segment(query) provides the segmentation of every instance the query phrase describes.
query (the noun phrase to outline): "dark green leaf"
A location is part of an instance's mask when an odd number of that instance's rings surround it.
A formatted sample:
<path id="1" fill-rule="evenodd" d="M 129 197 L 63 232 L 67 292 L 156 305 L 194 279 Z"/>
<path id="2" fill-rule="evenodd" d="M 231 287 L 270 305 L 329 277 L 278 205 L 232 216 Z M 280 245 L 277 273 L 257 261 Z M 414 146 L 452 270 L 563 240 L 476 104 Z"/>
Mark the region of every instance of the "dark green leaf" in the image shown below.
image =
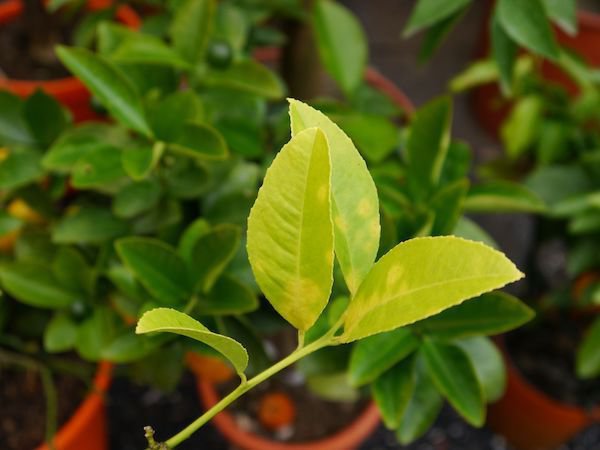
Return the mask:
<path id="1" fill-rule="evenodd" d="M 124 218 L 129 218 L 134 217 L 156 206 L 161 196 L 161 190 L 160 186 L 156 181 L 150 180 L 144 180 L 129 185 L 120 190 L 114 199 L 112 207 L 114 213 L 117 217 Z"/>
<path id="2" fill-rule="evenodd" d="M 484 398 L 487 403 L 492 403 L 500 399 L 505 392 L 506 382 L 506 372 L 503 357 L 499 349 L 489 338 L 481 337 L 476 337 L 463 340 L 455 342 L 466 354 L 474 368 L 478 379 L 483 390 Z"/>
<path id="3" fill-rule="evenodd" d="M 414 393 L 416 377 L 414 358 L 408 358 L 400 362 L 380 376 L 372 385 L 372 391 L 373 397 L 381 413 L 384 422 L 387 427 L 391 429 L 397 429 L 401 424 L 402 418 Z"/>
<path id="4" fill-rule="evenodd" d="M 284 96 L 284 87 L 282 81 L 278 78 L 276 74 L 258 62 L 251 60 L 244 60 L 232 64 L 231 66 L 224 70 L 215 70 L 208 73 L 203 81 L 208 85 L 214 87 L 222 87 L 253 94 L 270 99 L 277 100 Z"/>
<path id="5" fill-rule="evenodd" d="M 318 0 L 314 7 L 313 21 L 320 58 L 328 72 L 339 84 L 343 91 L 347 94 L 354 92 L 362 81 L 368 57 L 368 48 L 365 34 L 359 21 L 348 9 L 339 3 L 327 0 Z"/>
<path id="6" fill-rule="evenodd" d="M 352 353 L 350 361 L 349 372 L 351 383 L 356 386 L 363 385 L 373 381 L 397 363 L 415 351 L 419 344 L 419 340 L 414 335 L 411 331 L 405 328 L 395 330 L 368 337 L 359 341 L 354 347 Z"/>
<path id="7" fill-rule="evenodd" d="M 430 375 L 436 387 L 448 400 L 455 409 L 470 423 L 475 426 L 481 426 L 485 418 L 485 413 L 483 393 L 473 366 L 464 352 L 458 346 L 434 342 L 426 339 L 422 347 L 422 354 Z"/>
<path id="8" fill-rule="evenodd" d="M 3 288 L 14 298 L 26 304 L 40 308 L 49 308 L 53 309 L 66 308 L 75 301 L 79 299 L 79 295 L 62 286 L 46 265 L 30 262 L 20 262 L 10 264 L 3 265 L 0 270 L 0 278 Z"/>
<path id="9" fill-rule="evenodd" d="M 210 291 L 215 282 L 234 256 L 240 242 L 241 231 L 237 226 L 223 224 L 216 226 L 210 231 L 200 236 L 195 243 L 191 256 L 189 267 L 191 278 L 197 290 L 205 293 Z"/>
<path id="10" fill-rule="evenodd" d="M 112 189 L 114 186 L 114 182 L 126 176 L 121 161 L 122 150 L 118 148 L 110 145 L 105 145 L 96 147 L 85 154 L 73 165 L 72 182 L 74 187 L 83 189 L 88 188 L 104 188 Z"/>
<path id="11" fill-rule="evenodd" d="M 196 122 L 203 119 L 203 106 L 198 96 L 191 90 L 186 90 L 173 93 L 151 107 L 148 113 L 149 122 L 156 136 L 160 139 L 170 142 L 176 140 L 178 136 L 182 133 L 187 122 Z"/>
<path id="12" fill-rule="evenodd" d="M 423 366 L 421 358 L 418 358 L 416 362 L 416 375 L 414 393 L 406 409 L 399 428 L 398 429 L 396 435 L 400 443 L 404 445 L 409 444 L 424 434 L 433 424 L 443 405 L 443 399 L 436 389 L 429 375 Z"/>
<path id="13" fill-rule="evenodd" d="M 80 356 L 86 360 L 97 361 L 101 359 L 103 351 L 115 337 L 117 330 L 116 318 L 107 307 L 96 307 L 91 317 L 82 322 L 78 329 L 76 344 L 76 348 Z"/>
<path id="14" fill-rule="evenodd" d="M 70 243 L 77 244 L 99 244 L 123 235 L 127 233 L 129 228 L 127 224 L 119 219 L 114 217 L 109 211 L 103 209 L 89 207 L 76 210 L 72 213 L 65 216 L 57 223 L 52 233 L 52 242 L 64 244 Z"/>
<path id="15" fill-rule="evenodd" d="M 434 223 L 431 232 L 431 236 L 452 234 L 459 219 L 462 214 L 464 200 L 469 188 L 469 183 L 467 179 L 463 179 L 446 186 L 436 193 L 431 199 L 430 206 L 435 213 Z"/>
<path id="16" fill-rule="evenodd" d="M 39 90 L 35 90 L 37 91 L 27 99 L 24 104 L 23 115 L 30 129 L 38 142 L 45 146 L 53 142 L 68 124 L 69 120 L 67 113 L 59 103 L 53 98 Z"/>
<path id="17" fill-rule="evenodd" d="M 153 146 L 147 146 L 123 151 L 121 155 L 123 168 L 132 179 L 136 180 L 140 180 L 146 177 L 156 165 L 160 159 L 162 155 L 164 147 L 161 143 Z"/>
<path id="18" fill-rule="evenodd" d="M 176 49 L 190 64 L 195 65 L 199 63 L 203 57 L 211 30 L 212 21 L 215 11 L 215 0 L 185 0 L 180 2 L 170 27 L 169 32 L 171 38 Z"/>
<path id="19" fill-rule="evenodd" d="M 107 61 L 85 49 L 58 47 L 56 51 L 61 60 L 77 77 L 81 79 L 92 92 L 116 118 L 125 125 L 147 136 L 151 136 L 151 131 L 146 121 L 141 101 L 135 90 L 121 73 Z"/>
<path id="20" fill-rule="evenodd" d="M 227 145 L 222 136 L 213 128 L 207 124 L 187 123 L 174 141 L 170 143 L 169 149 L 182 154 L 202 160 L 211 159 L 224 159 L 228 153 Z"/>
<path id="21" fill-rule="evenodd" d="M 229 275 L 223 274 L 214 284 L 209 292 L 200 299 L 198 303 L 198 313 L 202 315 L 234 315 L 248 313 L 258 308 L 258 300 L 254 293 L 241 283 Z"/>
<path id="22" fill-rule="evenodd" d="M 543 0 L 549 18 L 555 22 L 567 33 L 571 35 L 577 35 L 577 4 L 576 0 Z"/>
<path id="23" fill-rule="evenodd" d="M 492 17 L 491 31 L 492 53 L 497 65 L 501 83 L 502 89 L 504 93 L 510 93 L 512 88 L 513 72 L 518 49 L 515 43 L 508 36 L 500 24 L 496 15 Z"/>
<path id="24" fill-rule="evenodd" d="M 506 181 L 493 181 L 484 184 L 480 184 L 472 187 L 465 201 L 464 206 L 465 210 L 469 212 L 486 212 L 491 213 L 514 212 L 543 212 L 546 208 L 544 202 L 533 192 L 526 187 L 518 184 Z"/>
<path id="25" fill-rule="evenodd" d="M 120 257 L 141 283 L 153 296 L 159 302 L 163 305 L 179 305 L 188 300 L 191 294 L 185 264 L 173 249 L 163 242 L 156 239 L 137 237 L 128 237 L 118 241 L 115 246 Z"/>
<path id="26" fill-rule="evenodd" d="M 447 339 L 465 338 L 480 335 L 490 335 L 499 334 L 520 326 L 533 318 L 534 312 L 517 298 L 502 292 L 494 292 L 485 294 L 444 311 L 437 315 L 416 323 L 414 326 L 421 332 L 434 335 L 438 338 Z"/>
<path id="27" fill-rule="evenodd" d="M 413 10 L 403 33 L 405 36 L 409 36 L 424 28 L 434 25 L 446 19 L 468 6 L 471 0 L 419 0 Z"/>
<path id="28" fill-rule="evenodd" d="M 0 189 L 5 190 L 12 190 L 18 188 L 35 181 L 43 175 L 41 164 L 41 155 L 36 151 L 26 148 L 18 148 L 12 147 L 7 155 L 4 159 L 0 158 Z"/>
<path id="29" fill-rule="evenodd" d="M 552 31 L 542 0 L 530 0 L 526 1 L 518 0 L 498 0 L 496 13 L 500 24 L 511 38 L 519 44 L 534 52 L 551 59 L 557 59 L 559 54 L 559 50 Z"/>
<path id="30" fill-rule="evenodd" d="M 450 142 L 450 131 L 452 112 L 452 105 L 450 99 L 446 97 L 442 97 L 427 104 L 418 110 L 412 120 L 407 146 L 409 168 L 408 175 L 409 185 L 414 192 L 421 196 L 426 195 L 438 182 L 444 163 Z"/>
<path id="31" fill-rule="evenodd" d="M 0 91 L 0 144 L 33 144 L 35 140 L 30 131 L 23 117 L 23 101 L 18 97 L 6 91 Z"/>
<path id="32" fill-rule="evenodd" d="M 584 339 L 580 347 L 577 352 L 576 365 L 577 374 L 582 378 L 587 379 L 600 375 L 600 318 L 597 318 L 587 331 Z"/>
<path id="33" fill-rule="evenodd" d="M 77 338 L 77 326 L 68 315 L 59 313 L 51 319 L 46 328 L 44 334 L 44 349 L 50 353 L 70 351 L 74 346 Z"/>

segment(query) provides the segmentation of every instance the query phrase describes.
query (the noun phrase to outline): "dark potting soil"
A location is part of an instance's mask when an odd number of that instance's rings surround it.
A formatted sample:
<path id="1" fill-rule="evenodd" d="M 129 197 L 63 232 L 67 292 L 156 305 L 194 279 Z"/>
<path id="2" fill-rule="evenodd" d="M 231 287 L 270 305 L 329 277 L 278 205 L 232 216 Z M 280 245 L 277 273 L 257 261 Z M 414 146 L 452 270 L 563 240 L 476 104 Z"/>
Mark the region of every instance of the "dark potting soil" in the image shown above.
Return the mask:
<path id="1" fill-rule="evenodd" d="M 202 410 L 198 400 L 194 378 L 188 373 L 174 392 L 165 393 L 146 387 L 135 385 L 123 378 L 118 378 L 113 381 L 108 397 L 108 413 L 111 450 L 142 450 L 146 443 L 143 434 L 143 427 L 150 424 L 156 429 L 158 439 L 164 440 L 178 432 L 201 414 Z M 421 438 L 411 445 L 405 446 L 398 444 L 393 432 L 381 426 L 361 445 L 360 450 L 514 450 L 502 437 L 495 434 L 487 428 L 476 429 L 466 423 L 450 407 L 445 407 L 432 428 Z M 179 446 L 177 450 L 238 450 L 224 439 L 210 423 L 204 426 Z M 558 450 L 598 450 L 600 446 L 600 424 L 586 430 Z"/>
<path id="2" fill-rule="evenodd" d="M 582 380 L 577 378 L 575 371 L 575 358 L 576 352 L 586 328 L 590 321 L 591 317 L 570 317 L 568 313 L 555 312 L 551 314 L 547 314 L 540 320 L 529 326 L 523 327 L 508 334 L 506 338 L 507 349 L 517 367 L 528 380 L 541 390 L 553 398 L 569 404 L 578 405 L 584 408 L 591 408 L 600 406 L 600 384 L 595 380 Z"/>
<path id="3" fill-rule="evenodd" d="M 353 402 L 335 402 L 322 399 L 310 391 L 295 371 L 287 370 L 262 383 L 240 398 L 230 406 L 229 411 L 242 429 L 265 437 L 269 439 L 288 442 L 304 442 L 324 438 L 338 432 L 358 417 L 367 405 L 367 400 L 363 399 Z M 259 414 L 260 403 L 265 394 L 274 393 L 282 393 L 292 400 L 295 408 L 295 418 L 292 423 L 277 430 L 270 430 L 264 427 L 257 418 Z M 222 397 L 236 387 L 235 383 L 227 383 L 218 389 Z"/>
<path id="4" fill-rule="evenodd" d="M 41 23 L 28 23 L 32 19 L 26 20 L 25 13 L 12 22 L 0 25 L 0 77 L 6 77 L 14 79 L 33 80 L 50 80 L 68 76 L 69 72 L 59 61 L 54 51 L 54 47 L 59 44 L 70 43 L 73 26 L 75 21 L 53 15 L 40 20 Z M 32 28 L 36 29 L 35 35 L 32 34 Z M 39 30 L 43 30 L 41 36 Z"/>
<path id="5" fill-rule="evenodd" d="M 41 380 L 37 372 L 0 367 L 0 445 L 3 450 L 17 450 L 32 449 L 43 443 L 45 436 L 46 410 L 45 397 Z M 60 374 L 54 377 L 58 398 L 58 426 L 62 425 L 70 418 L 85 396 L 88 386 L 80 379 L 72 376 Z"/>
<path id="6" fill-rule="evenodd" d="M 190 374 L 185 374 L 174 392 L 162 392 L 156 389 L 134 384 L 126 378 L 119 377 L 114 379 L 107 397 L 107 412 L 109 423 L 109 435 L 110 449 L 117 450 L 141 450 L 148 446 L 144 437 L 144 426 L 152 426 L 156 432 L 156 441 L 163 441 L 169 438 L 181 430 L 202 414 L 203 410 L 198 399 L 194 377 Z M 229 446 L 210 423 L 204 426 L 178 447 L 178 450 L 229 450 Z"/>

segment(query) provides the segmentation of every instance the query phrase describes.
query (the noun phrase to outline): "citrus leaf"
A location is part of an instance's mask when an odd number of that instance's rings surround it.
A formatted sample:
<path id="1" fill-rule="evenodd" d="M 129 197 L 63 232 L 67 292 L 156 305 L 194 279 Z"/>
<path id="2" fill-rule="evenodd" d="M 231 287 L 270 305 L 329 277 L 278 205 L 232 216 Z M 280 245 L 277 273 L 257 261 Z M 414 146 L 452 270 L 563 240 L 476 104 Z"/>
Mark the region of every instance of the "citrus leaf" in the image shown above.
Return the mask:
<path id="1" fill-rule="evenodd" d="M 373 383 L 372 388 L 373 397 L 381 413 L 384 422 L 387 427 L 391 429 L 395 429 L 399 427 L 403 416 L 409 404 L 411 398 L 414 392 L 415 384 L 414 358 L 409 358 L 400 362 L 382 375 Z"/>
<path id="2" fill-rule="evenodd" d="M 115 245 L 117 252 L 122 260 L 136 276 L 141 283 L 153 296 L 159 302 L 166 305 L 173 305 L 182 304 L 191 296 L 185 263 L 170 246 L 156 239 L 137 237 L 129 237 L 119 240 Z"/>
<path id="3" fill-rule="evenodd" d="M 366 66 L 368 49 L 365 33 L 357 19 L 347 8 L 336 2 L 327 0 L 317 0 L 314 9 L 313 20 L 320 57 L 326 69 L 339 84 L 344 92 L 348 94 L 353 93 L 361 83 Z"/>
<path id="4" fill-rule="evenodd" d="M 410 330 L 403 328 L 395 330 L 375 335 L 361 340 L 353 347 L 350 360 L 349 369 L 349 376 L 352 385 L 359 386 L 370 383 L 397 363 L 405 358 L 418 348 L 419 340 Z"/>
<path id="5" fill-rule="evenodd" d="M 430 375 L 437 388 L 448 400 L 457 411 L 470 423 L 475 426 L 481 426 L 485 418 L 485 413 L 483 393 L 474 369 L 465 353 L 457 346 L 426 340 L 422 347 L 422 354 Z"/>
<path id="6" fill-rule="evenodd" d="M 146 120 L 141 100 L 134 89 L 123 75 L 107 61 L 86 49 L 78 48 L 68 48 L 59 46 L 56 51 L 63 64 L 87 85 L 91 91 L 120 122 L 147 136 L 152 134 Z"/>
<path id="7" fill-rule="evenodd" d="M 154 332 L 169 332 L 189 337 L 205 344 L 211 347 L 219 352 L 231 362 L 235 369 L 239 374 L 243 373 L 248 364 L 248 354 L 244 347 L 236 341 L 228 337 L 212 332 L 198 321 L 185 314 L 169 308 L 157 308 L 145 313 L 138 322 L 135 333 L 140 334 Z"/>
<path id="8" fill-rule="evenodd" d="M 354 294 L 373 265 L 378 249 L 380 232 L 378 199 L 376 188 L 365 162 L 352 142 L 341 129 L 322 113 L 297 100 L 289 99 L 292 135 L 296 135 L 307 128 L 318 126 L 325 133 L 330 147 L 331 161 L 332 202 L 335 231 L 335 253 L 340 265 L 350 292 Z"/>
<path id="9" fill-rule="evenodd" d="M 312 128 L 297 134 L 281 150 L 268 170 L 248 220 L 248 255 L 256 280 L 267 298 L 278 312 L 297 329 L 306 330 L 316 321 L 328 302 L 333 282 L 333 227 L 331 213 L 330 155 L 326 137 L 320 129 Z"/>
<path id="10" fill-rule="evenodd" d="M 438 338 L 447 339 L 463 338 L 481 335 L 490 335 L 499 334 L 520 326 L 533 318 L 534 312 L 517 298 L 502 292 L 492 292 L 450 308 L 436 315 L 419 322 L 413 326 L 421 332 L 434 335 Z"/>
<path id="11" fill-rule="evenodd" d="M 501 287 L 506 284 L 520 279 L 523 275 L 505 255 L 480 243 L 449 236 L 416 238 L 399 244 L 376 263 L 351 302 L 346 314 L 345 325 L 342 340 L 347 342 L 412 323 L 438 313 L 467 299 Z"/>

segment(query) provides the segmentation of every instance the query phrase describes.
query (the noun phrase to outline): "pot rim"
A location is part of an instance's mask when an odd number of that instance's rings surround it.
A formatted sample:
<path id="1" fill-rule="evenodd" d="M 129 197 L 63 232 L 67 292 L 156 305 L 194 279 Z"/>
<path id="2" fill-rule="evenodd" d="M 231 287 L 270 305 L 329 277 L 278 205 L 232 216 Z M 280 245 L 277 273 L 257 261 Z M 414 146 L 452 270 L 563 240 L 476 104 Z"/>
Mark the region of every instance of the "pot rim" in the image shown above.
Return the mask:
<path id="1" fill-rule="evenodd" d="M 591 30 L 589 31 L 595 30 L 596 32 L 600 32 L 600 13 L 593 12 L 584 10 L 580 8 L 577 12 L 577 17 L 579 24 L 583 28 L 587 28 Z"/>
<path id="2" fill-rule="evenodd" d="M 588 410 L 580 406 L 561 401 L 544 392 L 525 376 L 515 363 L 508 350 L 503 336 L 499 336 L 494 339 L 501 351 L 504 359 L 507 371 L 507 377 L 511 377 L 513 382 L 521 389 L 528 392 L 531 400 L 537 403 L 538 407 L 542 407 L 546 415 L 562 414 L 564 415 L 568 414 L 575 420 L 581 421 L 586 426 L 596 422 L 600 421 L 600 404 Z"/>
<path id="3" fill-rule="evenodd" d="M 7 87 L 12 88 L 20 94 L 25 95 L 32 93 L 38 88 L 43 88 L 52 93 L 59 96 L 76 94 L 80 91 L 87 93 L 87 89 L 74 75 L 61 78 L 45 80 L 14 79 L 7 77 L 0 77 L 0 88 Z M 6 0 L 0 4 L 0 25 L 12 22 L 23 13 L 23 4 L 22 0 Z M 119 6 L 115 13 L 115 19 L 132 29 L 138 30 L 141 25 L 141 20 L 135 11 L 129 5 L 125 4 Z M 87 7 L 90 10 L 100 9 L 112 3 L 110 0 L 88 0 Z"/>
<path id="4" fill-rule="evenodd" d="M 113 366 L 110 362 L 104 361 L 99 362 L 97 370 L 93 380 L 92 387 L 90 391 L 68 420 L 59 429 L 54 438 L 54 445 L 58 448 L 71 448 L 74 442 L 80 440 L 83 434 L 82 429 L 88 428 L 90 423 L 94 423 L 97 416 L 104 406 L 104 398 L 112 380 L 112 372 Z M 34 450 L 49 450 L 49 447 L 44 443 Z"/>
<path id="5" fill-rule="evenodd" d="M 232 442 L 248 450 L 350 450 L 355 448 L 373 432 L 380 422 L 380 416 L 376 404 L 371 401 L 360 415 L 345 427 L 328 437 L 311 441 L 296 443 L 288 443 L 270 440 L 254 433 L 242 430 L 237 424 L 233 416 L 228 411 L 222 411 L 213 418 L 212 422 L 220 432 Z M 208 409 L 219 401 L 219 396 L 213 384 L 197 377 L 197 387 L 203 406 Z"/>

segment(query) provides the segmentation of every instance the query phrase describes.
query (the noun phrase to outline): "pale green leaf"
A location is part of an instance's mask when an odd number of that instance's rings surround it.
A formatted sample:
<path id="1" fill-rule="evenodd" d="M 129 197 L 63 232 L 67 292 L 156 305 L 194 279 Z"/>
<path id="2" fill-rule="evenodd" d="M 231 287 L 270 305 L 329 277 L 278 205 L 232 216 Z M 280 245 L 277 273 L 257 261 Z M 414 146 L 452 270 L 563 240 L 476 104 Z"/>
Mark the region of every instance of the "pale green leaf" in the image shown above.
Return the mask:
<path id="1" fill-rule="evenodd" d="M 316 321 L 328 302 L 333 282 L 333 226 L 331 214 L 331 197 L 330 160 L 328 144 L 324 133 L 318 129 L 313 128 L 297 134 L 281 150 L 268 170 L 248 220 L 248 255 L 256 280 L 267 298 L 278 312 L 296 328 L 306 330 Z"/>
<path id="2" fill-rule="evenodd" d="M 169 332 L 192 338 L 205 344 L 213 348 L 219 352 L 231 362 L 236 370 L 239 374 L 243 373 L 248 364 L 248 354 L 244 347 L 236 341 L 228 337 L 212 332 L 199 322 L 185 314 L 169 308 L 158 308 L 147 312 L 142 316 L 138 322 L 136 329 L 136 333 L 140 334 L 154 332 Z"/>
<path id="3" fill-rule="evenodd" d="M 353 299 L 347 311 L 342 339 L 346 342 L 403 326 L 436 314 L 467 299 L 501 287 L 506 284 L 520 279 L 523 275 L 505 255 L 480 243 L 449 236 L 416 238 L 399 244 L 376 263 Z"/>
<path id="4" fill-rule="evenodd" d="M 290 113 L 293 136 L 309 127 L 318 127 L 323 130 L 329 143 L 332 165 L 331 181 L 332 185 L 332 201 L 335 232 L 335 252 L 350 292 L 354 293 L 371 268 L 377 254 L 380 232 L 378 199 L 375 185 L 364 161 L 352 142 L 341 129 L 322 113 L 299 101 L 290 99 Z"/>

